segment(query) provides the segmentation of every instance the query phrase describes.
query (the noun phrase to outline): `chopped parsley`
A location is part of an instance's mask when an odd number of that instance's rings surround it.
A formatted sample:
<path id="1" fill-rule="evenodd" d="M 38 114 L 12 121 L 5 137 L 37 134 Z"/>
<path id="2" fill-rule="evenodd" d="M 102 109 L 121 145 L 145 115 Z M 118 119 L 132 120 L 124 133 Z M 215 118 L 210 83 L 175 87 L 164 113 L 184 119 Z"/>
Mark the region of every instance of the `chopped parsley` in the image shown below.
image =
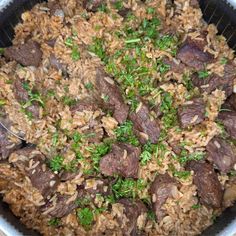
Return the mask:
<path id="1" fill-rule="evenodd" d="M 115 1 L 114 5 L 115 9 L 120 10 L 123 8 L 123 1 Z"/>
<path id="2" fill-rule="evenodd" d="M 123 198 L 136 198 L 138 194 L 138 192 L 143 190 L 146 186 L 145 182 L 141 179 L 135 180 L 127 178 L 126 179 L 118 178 L 114 185 L 113 183 L 112 189 L 116 199 Z"/>
<path id="3" fill-rule="evenodd" d="M 177 120 L 176 118 L 177 110 L 177 109 L 173 107 L 173 97 L 167 92 L 163 92 L 161 96 L 162 101 L 161 104 L 160 109 L 163 113 L 162 121 L 164 125 L 165 128 L 168 129 L 172 127 L 176 124 Z"/>
<path id="4" fill-rule="evenodd" d="M 61 169 L 62 171 L 64 158 L 62 156 L 58 155 L 54 157 L 49 161 L 49 165 L 52 171 L 57 172 L 59 172 Z"/>
<path id="5" fill-rule="evenodd" d="M 92 90 L 94 87 L 92 83 L 90 82 L 89 82 L 85 84 L 85 88 L 88 90 Z"/>
<path id="6" fill-rule="evenodd" d="M 223 57 L 222 59 L 221 57 L 220 63 L 223 65 L 227 64 L 228 60 L 227 58 Z"/>
<path id="7" fill-rule="evenodd" d="M 85 208 L 81 209 L 78 209 L 77 212 L 77 216 L 79 220 L 79 222 L 83 227 L 87 228 L 91 226 L 94 218 L 93 213 L 89 208 Z"/>
<path id="8" fill-rule="evenodd" d="M 166 64 L 161 60 L 159 60 L 157 61 L 157 65 L 158 71 L 161 73 L 159 74 L 164 74 L 170 70 L 170 65 Z"/>
<path id="9" fill-rule="evenodd" d="M 106 63 L 107 61 L 106 49 L 104 43 L 103 39 L 99 38 L 95 38 L 93 39 L 93 43 L 90 47 L 89 50 L 98 56 L 102 61 Z"/>
<path id="10" fill-rule="evenodd" d="M 142 152 L 140 156 L 140 162 L 142 166 L 143 164 L 143 166 L 147 164 L 149 160 L 150 161 L 152 157 L 152 155 L 157 149 L 157 145 L 153 144 L 152 144 L 148 141 L 144 146 L 143 144 Z"/>
<path id="11" fill-rule="evenodd" d="M 89 150 L 91 154 L 91 158 L 93 163 L 93 167 L 95 171 L 99 171 L 99 165 L 101 158 L 109 152 L 110 152 L 111 148 L 111 143 L 107 141 L 108 142 L 104 142 L 100 144 L 94 145 L 94 146 L 89 148 L 88 150 Z"/>
<path id="12" fill-rule="evenodd" d="M 80 54 L 78 45 L 74 42 L 73 38 L 69 37 L 65 40 L 65 45 L 70 48 L 71 48 L 72 52 L 71 53 L 71 57 L 73 61 L 78 61 L 80 58 Z"/>
<path id="13" fill-rule="evenodd" d="M 72 137 L 74 142 L 77 143 L 81 142 L 82 141 L 82 137 L 83 137 L 79 132 L 75 132 L 73 135 L 73 137 Z"/>
<path id="14" fill-rule="evenodd" d="M 85 198 L 80 198 L 76 200 L 76 202 L 77 206 L 81 208 L 87 206 L 89 206 L 91 203 L 91 199 L 88 197 L 83 197 Z"/>
<path id="15" fill-rule="evenodd" d="M 176 42 L 176 38 L 170 35 L 163 35 L 163 36 L 159 38 L 159 39 L 155 41 L 155 46 L 161 50 L 165 50 L 170 49 L 174 46 Z"/>
<path id="16" fill-rule="evenodd" d="M 72 60 L 74 61 L 78 61 L 80 58 L 80 53 L 79 49 L 77 45 L 74 45 L 72 49 L 71 56 Z"/>
<path id="17" fill-rule="evenodd" d="M 191 172 L 189 171 L 174 171 L 173 175 L 178 178 L 185 180 L 188 179 L 191 174 Z"/>
<path id="18" fill-rule="evenodd" d="M 198 209 L 202 206 L 199 204 L 194 204 L 194 206 L 193 204 L 191 208 L 194 209 Z"/>
<path id="19" fill-rule="evenodd" d="M 129 143 L 135 146 L 138 146 L 139 144 L 139 142 L 136 136 L 134 135 L 133 130 L 133 123 L 131 121 L 127 120 L 127 121 L 120 125 L 115 131 L 116 136 L 118 141 L 123 142 Z"/>
<path id="20" fill-rule="evenodd" d="M 29 83 L 25 82 L 23 84 L 23 88 L 28 92 L 29 100 L 25 103 L 22 105 L 23 110 L 24 109 L 25 109 L 32 105 L 34 103 L 32 102 L 37 102 L 41 107 L 45 107 L 43 106 L 45 105 L 43 99 L 41 97 L 40 93 L 38 91 L 34 90 L 31 89 L 29 85 Z"/>
<path id="21" fill-rule="evenodd" d="M 6 104 L 6 100 L 0 99 L 0 107 L 5 105 Z"/>
<path id="22" fill-rule="evenodd" d="M 201 79 L 207 78 L 209 76 L 209 72 L 205 70 L 201 71 L 198 72 L 198 77 Z"/>
<path id="23" fill-rule="evenodd" d="M 49 226 L 54 226 L 55 227 L 59 226 L 61 222 L 60 219 L 56 218 L 53 218 L 49 220 L 48 223 Z"/>
<path id="24" fill-rule="evenodd" d="M 203 159 L 205 157 L 205 153 L 203 152 L 196 152 L 189 154 L 187 150 L 185 149 L 183 149 L 180 154 L 180 157 L 178 158 L 180 163 L 183 164 L 184 164 L 189 161 L 194 160 L 198 161 Z"/>
<path id="25" fill-rule="evenodd" d="M 71 106 L 75 105 L 76 103 L 76 99 L 72 98 L 68 96 L 64 96 L 63 98 L 62 96 L 62 101 L 64 105 Z"/>

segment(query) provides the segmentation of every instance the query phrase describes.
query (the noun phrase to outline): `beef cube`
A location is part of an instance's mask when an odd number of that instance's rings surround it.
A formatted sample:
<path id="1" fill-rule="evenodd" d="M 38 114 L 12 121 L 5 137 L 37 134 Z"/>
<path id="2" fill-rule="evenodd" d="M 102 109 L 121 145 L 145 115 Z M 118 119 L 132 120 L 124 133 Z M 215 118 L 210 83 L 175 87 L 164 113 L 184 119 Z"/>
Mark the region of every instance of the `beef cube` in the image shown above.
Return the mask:
<path id="1" fill-rule="evenodd" d="M 116 174 L 117 174 L 126 178 L 137 178 L 138 175 L 139 163 L 140 148 L 134 147 L 131 145 L 123 143 L 116 143 L 118 144 L 113 144 L 111 152 L 106 155 L 101 159 L 100 164 L 100 169 L 101 173 L 108 176 L 112 176 Z"/>
<path id="2" fill-rule="evenodd" d="M 73 114 L 78 111 L 78 112 L 89 111 L 95 111 L 99 109 L 99 107 L 95 100 L 89 99 L 83 99 L 85 100 L 78 101 L 77 104 L 76 104 L 70 108 L 70 109 L 72 113 Z"/>
<path id="3" fill-rule="evenodd" d="M 24 87 L 23 85 L 23 81 L 22 81 L 18 78 L 14 81 L 13 88 L 14 93 L 16 100 L 20 103 L 26 103 L 30 100 L 28 92 Z M 39 108 L 38 104 L 34 102 L 25 109 L 32 114 L 34 118 L 38 118 L 39 116 Z"/>
<path id="4" fill-rule="evenodd" d="M 33 66 L 37 67 L 40 65 L 42 58 L 43 53 L 42 52 L 38 43 L 34 41 L 28 41 L 27 43 L 20 45 L 12 46 L 8 48 L 5 49 L 4 54 L 5 58 L 9 60 L 14 60 L 24 66 Z"/>
<path id="5" fill-rule="evenodd" d="M 56 1 L 50 1 L 52 2 L 48 2 L 48 7 L 50 10 L 50 15 L 52 16 L 56 16 L 61 18 L 64 19 L 65 15 L 63 10 L 60 4 Z"/>
<path id="6" fill-rule="evenodd" d="M 118 14 L 124 18 L 128 17 L 126 16 L 132 11 L 128 8 L 126 8 L 124 7 L 118 11 Z"/>
<path id="7" fill-rule="evenodd" d="M 45 157 L 33 148 L 29 147 L 31 148 L 26 147 L 17 151 L 14 153 L 20 156 L 21 156 L 22 161 L 18 161 L 21 163 L 15 163 L 19 168 L 21 167 L 29 178 L 31 180 L 32 186 L 39 190 L 39 191 L 45 199 L 46 198 L 55 192 L 56 189 L 59 183 L 59 179 L 57 175 L 55 174 L 46 166 L 45 161 Z M 28 160 L 29 159 L 28 163 L 26 160 Z"/>
<path id="8" fill-rule="evenodd" d="M 172 60 L 171 60 L 168 58 L 164 58 L 163 61 L 163 63 L 170 66 L 170 71 L 172 71 L 176 73 L 183 73 L 186 68 L 186 66 L 182 63 L 181 62 L 177 63 L 176 61 Z"/>
<path id="9" fill-rule="evenodd" d="M 192 170 L 194 171 L 193 182 L 196 186 L 197 187 L 198 195 L 200 198 L 200 202 L 204 205 L 212 207 L 217 208 L 221 207 L 222 202 L 223 192 L 222 187 L 214 170 L 211 164 L 205 162 L 195 161 L 190 161 L 187 165 L 187 169 Z"/>
<path id="10" fill-rule="evenodd" d="M 106 3 L 106 1 L 102 0 L 83 0 L 83 4 L 84 8 L 88 11 L 95 12 L 99 9 L 98 8 L 102 6 L 102 4 Z"/>
<path id="11" fill-rule="evenodd" d="M 221 172 L 226 173 L 230 171 L 234 166 L 236 163 L 236 154 L 235 156 L 236 151 L 234 146 L 228 143 L 224 140 L 222 138 L 216 137 L 210 141 L 206 147 L 206 149 L 208 153 L 208 158 L 211 162 L 215 163 L 214 164 Z"/>
<path id="12" fill-rule="evenodd" d="M 117 220 L 122 229 L 123 233 L 123 235 L 137 235 L 138 231 L 137 223 L 138 217 L 147 212 L 147 210 L 145 206 L 142 202 L 138 200 L 134 201 L 124 198 L 117 201 L 117 203 L 121 204 L 124 208 L 124 209 L 123 213 L 128 221 L 126 220 L 125 222 L 122 216 L 117 216 Z"/>
<path id="13" fill-rule="evenodd" d="M 140 102 L 139 106 L 135 112 L 130 113 L 129 118 L 133 123 L 134 127 L 135 134 L 138 136 L 139 140 L 142 144 L 148 141 L 148 140 L 152 143 L 157 143 L 160 135 L 160 126 L 159 122 L 150 115 L 150 111 L 148 107 L 144 102 Z"/>
<path id="14" fill-rule="evenodd" d="M 234 139 L 236 139 L 236 112 L 234 111 L 228 112 L 230 111 L 224 111 L 220 112 L 218 116 L 218 120 L 222 122 L 227 132 L 230 136 L 231 137 Z"/>
<path id="15" fill-rule="evenodd" d="M 152 184 L 151 183 L 150 191 L 152 202 L 152 207 L 158 221 L 161 221 L 165 215 L 165 213 L 163 209 L 162 208 L 163 205 L 169 197 L 174 197 L 176 192 L 179 185 L 179 184 L 176 180 L 169 176 L 169 174 L 165 173 L 167 174 L 161 174 L 157 176 L 156 177 Z"/>
<path id="16" fill-rule="evenodd" d="M 227 98 L 229 96 L 233 93 L 233 77 L 227 77 L 229 78 L 223 77 L 221 77 L 215 74 L 213 74 L 204 79 L 200 78 L 199 78 L 197 74 L 194 74 L 192 81 L 194 86 L 198 87 L 201 93 L 205 92 L 209 94 L 210 93 L 217 89 L 224 91 Z"/>
<path id="17" fill-rule="evenodd" d="M 197 71 L 199 70 L 203 70 L 205 66 L 205 64 L 211 62 L 212 58 L 212 57 L 209 53 L 205 52 L 204 51 L 202 47 L 198 42 L 189 40 L 186 40 L 185 44 L 180 48 L 177 54 L 177 58 L 183 62 L 186 65 L 190 67 L 191 67 Z"/>
<path id="18" fill-rule="evenodd" d="M 193 100 L 189 101 L 185 104 L 182 106 L 178 108 L 178 117 L 180 124 L 182 128 L 186 128 L 191 125 L 195 125 L 200 123 L 204 120 L 205 116 L 205 105 L 204 101 L 200 98 L 194 98 Z"/>
<path id="19" fill-rule="evenodd" d="M 108 179 L 96 178 L 89 178 L 85 180 L 83 184 L 84 188 L 84 190 L 86 193 L 86 195 L 90 196 L 93 200 L 96 196 L 96 194 L 99 194 L 103 196 L 107 196 L 111 194 L 112 193 L 111 188 L 111 184 Z"/>
<path id="20" fill-rule="evenodd" d="M 124 122 L 127 119 L 128 113 L 129 108 L 128 107 L 124 102 L 121 92 L 119 88 L 115 83 L 115 81 L 108 76 L 102 69 L 97 69 L 96 81 L 95 85 L 97 89 L 101 96 L 105 97 L 107 99 L 103 102 L 105 103 L 105 107 L 110 107 L 113 111 L 113 116 L 120 124 Z"/>
<path id="21" fill-rule="evenodd" d="M 236 95 L 234 92 L 225 102 L 222 107 L 223 108 L 236 111 Z"/>
<path id="22" fill-rule="evenodd" d="M 49 58 L 50 63 L 53 68 L 59 71 L 59 70 L 62 71 L 63 75 L 68 75 L 67 72 L 67 67 L 66 65 L 61 63 L 56 57 L 54 54 L 51 54 Z"/>
<path id="23" fill-rule="evenodd" d="M 51 198 L 42 208 L 41 206 L 41 212 L 42 210 L 43 214 L 47 214 L 53 217 L 61 218 L 69 214 L 76 208 L 77 208 L 76 197 L 77 196 L 76 194 L 71 196 L 67 195 L 56 194 L 56 195 Z"/>
<path id="24" fill-rule="evenodd" d="M 200 7 L 199 2 L 199 0 L 190 0 L 190 6 L 194 8 L 199 8 Z"/>
<path id="25" fill-rule="evenodd" d="M 50 39 L 46 41 L 46 44 L 51 47 L 54 48 L 55 45 L 57 40 L 56 38 L 52 38 L 54 39 Z"/>
<path id="26" fill-rule="evenodd" d="M 74 179 L 74 178 L 80 174 L 80 170 L 78 168 L 76 171 L 72 172 L 69 171 L 65 171 L 61 172 L 59 176 L 61 181 L 66 181 Z"/>

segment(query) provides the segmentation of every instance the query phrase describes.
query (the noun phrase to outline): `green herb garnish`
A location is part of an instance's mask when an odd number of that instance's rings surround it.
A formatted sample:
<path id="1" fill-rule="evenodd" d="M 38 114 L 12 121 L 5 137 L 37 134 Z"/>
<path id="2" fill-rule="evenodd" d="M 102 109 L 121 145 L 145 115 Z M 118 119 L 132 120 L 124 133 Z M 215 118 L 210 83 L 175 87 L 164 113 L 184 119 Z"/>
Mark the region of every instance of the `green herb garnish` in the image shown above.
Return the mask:
<path id="1" fill-rule="evenodd" d="M 193 204 L 191 208 L 194 209 L 198 209 L 202 206 L 199 204 L 194 204 L 194 206 Z"/>
<path id="2" fill-rule="evenodd" d="M 79 220 L 79 223 L 83 226 L 87 228 L 88 227 L 92 225 L 93 219 L 93 212 L 88 208 L 85 208 L 77 210 L 77 216 Z"/>
<path id="3" fill-rule="evenodd" d="M 199 71 L 198 73 L 198 77 L 201 79 L 207 78 L 209 76 L 209 72 L 205 70 L 203 71 Z"/>
<path id="4" fill-rule="evenodd" d="M 181 178 L 179 179 L 184 179 L 184 180 L 188 179 L 191 174 L 191 172 L 189 171 L 174 171 L 173 175 L 176 177 Z"/>
<path id="5" fill-rule="evenodd" d="M 56 218 L 53 218 L 49 220 L 48 223 L 49 226 L 54 226 L 55 227 L 59 226 L 61 222 L 60 219 Z"/>
<path id="6" fill-rule="evenodd" d="M 53 134 L 52 141 L 52 145 L 55 146 L 57 145 L 59 136 L 58 132 L 57 132 Z"/>
<path id="7" fill-rule="evenodd" d="M 54 157 L 50 160 L 49 165 L 52 170 L 52 171 L 57 172 L 61 170 L 62 170 L 63 166 L 63 164 L 64 158 L 62 156 L 58 155 Z"/>
<path id="8" fill-rule="evenodd" d="M 138 146 L 139 144 L 139 142 L 136 136 L 134 135 L 133 130 L 133 124 L 132 122 L 128 120 L 119 126 L 115 131 L 116 136 L 118 141 L 123 142 L 129 143 L 135 146 Z"/>

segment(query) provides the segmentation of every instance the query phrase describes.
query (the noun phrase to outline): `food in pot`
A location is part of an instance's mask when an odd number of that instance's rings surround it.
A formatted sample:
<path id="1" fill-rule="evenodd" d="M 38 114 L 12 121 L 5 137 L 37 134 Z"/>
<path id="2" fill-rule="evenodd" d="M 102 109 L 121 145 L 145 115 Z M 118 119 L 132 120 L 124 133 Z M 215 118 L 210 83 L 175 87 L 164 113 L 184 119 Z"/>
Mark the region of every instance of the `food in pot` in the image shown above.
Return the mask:
<path id="1" fill-rule="evenodd" d="M 234 55 L 222 36 L 217 35 L 216 26 L 205 24 L 197 0 L 109 1 L 75 1 L 49 0 L 22 14 L 22 22 L 15 27 L 15 36 L 12 46 L 0 50 L 0 192 L 3 199 L 10 207 L 13 213 L 28 227 L 36 230 L 44 235 L 198 235 L 211 224 L 228 207 L 234 205 L 235 193 L 236 156 L 235 152 L 236 124 L 235 85 L 236 71 Z"/>

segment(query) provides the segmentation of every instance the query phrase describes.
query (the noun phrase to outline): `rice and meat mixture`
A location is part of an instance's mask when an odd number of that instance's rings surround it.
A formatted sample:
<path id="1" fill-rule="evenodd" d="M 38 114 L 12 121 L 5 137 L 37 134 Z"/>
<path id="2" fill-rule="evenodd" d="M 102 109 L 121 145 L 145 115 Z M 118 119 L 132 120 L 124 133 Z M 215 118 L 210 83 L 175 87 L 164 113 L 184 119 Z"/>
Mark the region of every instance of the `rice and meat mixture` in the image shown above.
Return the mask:
<path id="1" fill-rule="evenodd" d="M 173 2 L 166 0 L 139 1 L 134 0 L 120 1 L 86 0 L 82 1 L 70 0 L 51 1 L 34 6 L 32 10 L 22 14 L 22 22 L 16 26 L 13 46 L 1 50 L 0 65 L 0 191 L 4 201 L 8 203 L 13 212 L 28 227 L 36 230 L 45 235 L 198 235 L 220 215 L 224 209 L 232 205 L 236 198 L 236 112 L 235 61 L 233 51 L 227 46 L 225 38 L 217 34 L 215 26 L 205 24 L 197 0 L 177 0 Z"/>

